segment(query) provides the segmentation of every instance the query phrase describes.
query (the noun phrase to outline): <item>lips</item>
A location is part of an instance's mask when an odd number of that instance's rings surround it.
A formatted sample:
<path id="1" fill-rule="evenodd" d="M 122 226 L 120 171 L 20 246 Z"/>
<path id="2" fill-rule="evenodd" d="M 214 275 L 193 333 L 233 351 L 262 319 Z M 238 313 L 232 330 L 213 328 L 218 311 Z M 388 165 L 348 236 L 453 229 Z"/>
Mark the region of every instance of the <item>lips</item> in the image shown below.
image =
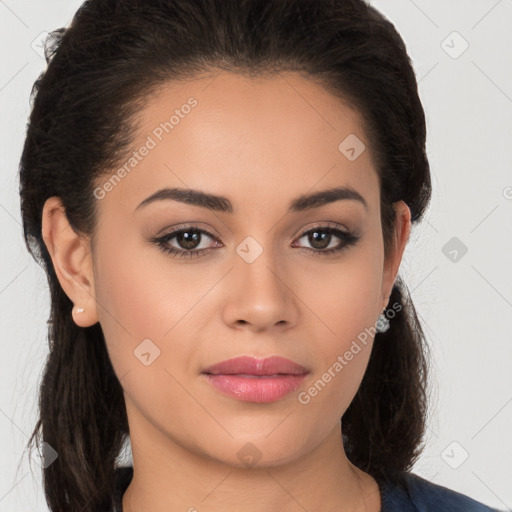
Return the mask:
<path id="1" fill-rule="evenodd" d="M 228 375 L 242 374 L 256 376 L 268 376 L 281 374 L 284 375 L 300 375 L 308 373 L 308 370 L 302 366 L 288 359 L 282 357 L 274 356 L 263 359 L 259 359 L 247 356 L 242 356 L 224 361 L 207 368 L 202 372 L 215 375 L 221 374 Z"/>
<path id="2" fill-rule="evenodd" d="M 248 356 L 242 356 L 223 361 L 207 368 L 202 372 L 209 383 L 220 392 L 242 401 L 261 403 L 266 402 L 271 402 L 281 399 L 299 387 L 309 372 L 305 367 L 288 359 L 277 356 L 272 356 L 264 359 L 260 359 Z"/>

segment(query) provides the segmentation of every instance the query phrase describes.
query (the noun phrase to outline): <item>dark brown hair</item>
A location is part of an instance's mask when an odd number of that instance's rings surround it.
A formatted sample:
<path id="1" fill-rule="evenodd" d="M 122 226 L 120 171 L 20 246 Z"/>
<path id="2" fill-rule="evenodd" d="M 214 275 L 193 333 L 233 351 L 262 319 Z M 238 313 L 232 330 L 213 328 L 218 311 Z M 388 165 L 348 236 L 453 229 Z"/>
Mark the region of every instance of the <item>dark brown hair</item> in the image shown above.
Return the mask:
<path id="1" fill-rule="evenodd" d="M 402 200 L 410 207 L 413 224 L 421 219 L 431 197 L 430 169 L 425 150 L 426 126 L 415 75 L 404 44 L 391 22 L 362 0 L 88 0 L 79 8 L 69 27 L 51 32 L 46 45 L 47 69 L 38 78 L 32 90 L 32 106 L 20 167 L 20 190 L 24 235 L 28 250 L 46 271 L 51 295 L 51 312 L 48 331 L 49 350 L 39 394 L 39 418 L 29 442 L 47 442 L 59 455 L 43 472 L 46 501 L 53 512 L 111 511 L 115 468 L 122 445 L 129 434 L 122 387 L 112 368 L 99 322 L 85 329 L 76 325 L 71 317 L 72 302 L 62 290 L 41 235 L 43 205 L 50 196 L 60 197 L 74 231 L 92 237 L 96 226 L 96 202 L 93 190 L 99 178 L 122 161 L 135 131 L 135 116 L 150 93 L 167 82 L 218 69 L 256 76 L 269 76 L 282 70 L 297 71 L 316 80 L 359 112 L 380 182 L 382 229 L 387 255 L 394 231 L 394 202 Z M 377 479 L 397 479 L 400 472 L 410 468 L 419 455 L 424 431 L 427 400 L 427 365 L 425 337 L 405 285 L 398 276 L 388 303 L 401 305 L 387 331 L 377 334 L 365 376 L 355 397 L 342 419 L 345 447 L 350 461 Z"/>

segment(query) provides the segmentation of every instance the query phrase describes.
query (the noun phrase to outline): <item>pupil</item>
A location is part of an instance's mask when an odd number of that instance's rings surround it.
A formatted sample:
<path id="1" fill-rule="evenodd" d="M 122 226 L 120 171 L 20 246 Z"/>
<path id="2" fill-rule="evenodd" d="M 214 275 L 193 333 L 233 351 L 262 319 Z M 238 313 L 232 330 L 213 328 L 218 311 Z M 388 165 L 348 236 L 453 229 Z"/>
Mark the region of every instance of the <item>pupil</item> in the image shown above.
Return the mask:
<path id="1" fill-rule="evenodd" d="M 312 246 L 318 249 L 320 249 L 324 248 L 328 246 L 330 241 L 330 233 L 324 233 L 326 232 L 321 233 L 315 231 L 315 232 L 311 233 L 310 238 L 310 242 Z M 316 244 L 320 239 L 320 246 L 316 245 Z"/>
<path id="2" fill-rule="evenodd" d="M 185 231 L 177 234 L 177 240 L 180 245 L 184 248 L 189 249 L 193 249 L 197 246 L 200 234 L 197 232 Z M 192 235 L 189 234 L 192 233 Z"/>

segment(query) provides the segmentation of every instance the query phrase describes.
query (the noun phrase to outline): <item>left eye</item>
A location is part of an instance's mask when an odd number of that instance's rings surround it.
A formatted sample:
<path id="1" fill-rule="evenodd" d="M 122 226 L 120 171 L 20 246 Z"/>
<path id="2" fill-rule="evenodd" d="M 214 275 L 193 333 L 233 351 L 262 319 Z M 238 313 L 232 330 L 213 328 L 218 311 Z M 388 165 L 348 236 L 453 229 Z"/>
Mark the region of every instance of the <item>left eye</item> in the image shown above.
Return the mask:
<path id="1" fill-rule="evenodd" d="M 312 228 L 299 237 L 299 240 L 303 238 L 307 238 L 308 242 L 313 245 L 314 252 L 320 252 L 323 254 L 327 253 L 329 254 L 340 251 L 357 241 L 358 237 L 354 234 L 350 232 L 329 226 Z M 333 236 L 343 241 L 337 244 L 334 248 L 328 248 L 333 239 Z M 309 247 L 304 249 L 309 250 Z"/>
<path id="2" fill-rule="evenodd" d="M 205 236 L 214 240 L 218 247 L 223 246 L 217 237 L 202 229 L 191 226 L 184 226 L 160 237 L 153 238 L 149 241 L 155 244 L 166 253 L 170 254 L 174 257 L 187 258 L 196 257 L 214 248 L 210 246 L 198 248 L 203 237 Z M 330 226 L 319 226 L 304 232 L 296 239 L 299 240 L 306 238 L 313 248 L 306 247 L 301 249 L 318 255 L 323 255 L 337 253 L 356 243 L 360 236 L 348 231 Z M 329 246 L 333 240 L 333 236 L 341 240 L 334 248 Z M 176 239 L 177 247 L 169 244 L 172 239 Z"/>

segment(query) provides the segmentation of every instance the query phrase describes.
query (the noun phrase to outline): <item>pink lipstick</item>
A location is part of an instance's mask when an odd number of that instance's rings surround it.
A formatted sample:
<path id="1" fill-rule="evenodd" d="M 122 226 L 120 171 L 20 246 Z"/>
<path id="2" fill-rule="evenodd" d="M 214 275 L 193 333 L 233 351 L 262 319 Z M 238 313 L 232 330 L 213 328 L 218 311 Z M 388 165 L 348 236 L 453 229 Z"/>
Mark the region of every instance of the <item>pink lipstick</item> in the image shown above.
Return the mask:
<path id="1" fill-rule="evenodd" d="M 280 399 L 297 389 L 302 383 L 305 377 L 309 373 L 306 368 L 288 359 L 277 356 L 273 356 L 262 359 L 249 356 L 242 356 L 223 361 L 207 368 L 202 372 L 209 383 L 222 393 L 243 401 L 262 403 L 272 402 Z"/>

